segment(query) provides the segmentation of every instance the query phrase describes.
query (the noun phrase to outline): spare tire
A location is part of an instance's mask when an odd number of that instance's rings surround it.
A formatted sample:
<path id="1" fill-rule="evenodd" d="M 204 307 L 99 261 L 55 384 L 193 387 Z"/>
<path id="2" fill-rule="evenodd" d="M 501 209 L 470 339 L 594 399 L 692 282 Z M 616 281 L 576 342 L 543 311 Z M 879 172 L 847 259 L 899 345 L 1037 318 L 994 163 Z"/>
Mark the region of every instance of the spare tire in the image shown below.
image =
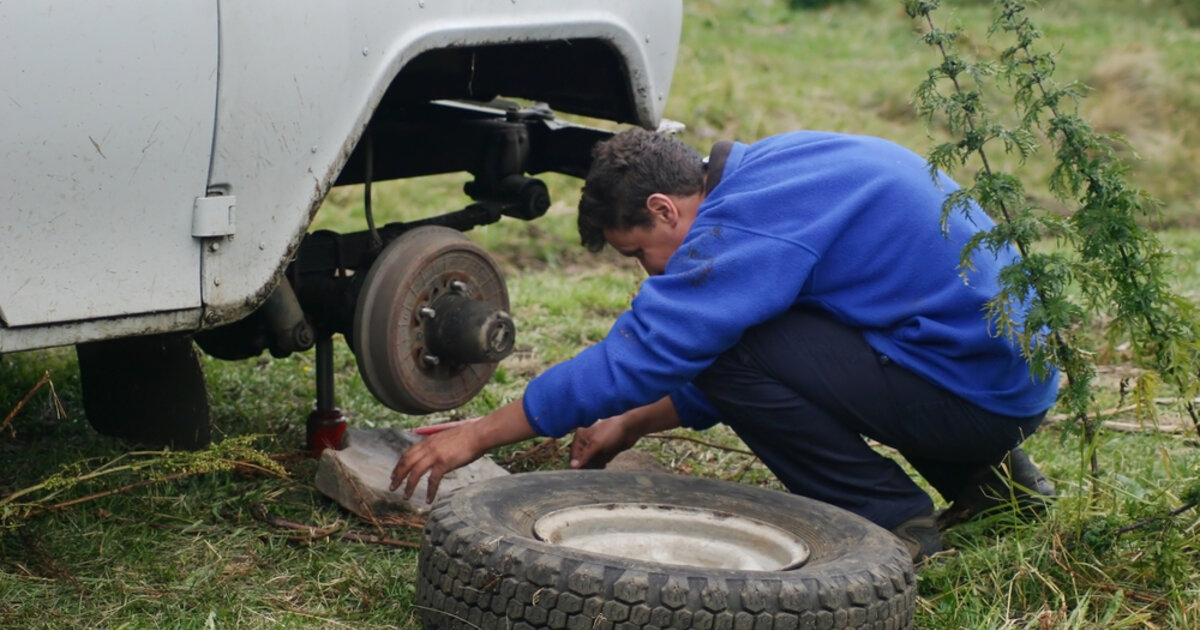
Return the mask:
<path id="1" fill-rule="evenodd" d="M 436 504 L 428 517 L 419 558 L 418 615 L 427 629 L 490 629 L 723 628 L 743 629 L 838 628 L 909 629 L 912 624 L 916 593 L 913 565 L 901 543 L 887 531 L 840 508 L 798 496 L 742 484 L 672 474 L 597 470 L 527 473 L 487 480 L 455 491 Z M 797 540 L 803 556 L 797 563 L 784 559 L 775 567 L 735 568 L 682 563 L 656 553 L 669 545 L 642 534 L 650 520 L 637 516 L 670 514 L 675 510 L 685 515 L 684 530 L 712 527 L 719 533 L 725 519 L 747 524 Z M 609 544 L 600 533 L 599 550 L 568 535 L 560 545 L 538 537 L 554 540 L 574 513 L 592 529 L 620 528 L 627 521 L 631 539 Z M 625 542 L 635 546 L 639 537 L 651 545 L 645 553 L 621 554 Z M 622 515 L 619 519 L 597 518 L 595 508 Z"/>

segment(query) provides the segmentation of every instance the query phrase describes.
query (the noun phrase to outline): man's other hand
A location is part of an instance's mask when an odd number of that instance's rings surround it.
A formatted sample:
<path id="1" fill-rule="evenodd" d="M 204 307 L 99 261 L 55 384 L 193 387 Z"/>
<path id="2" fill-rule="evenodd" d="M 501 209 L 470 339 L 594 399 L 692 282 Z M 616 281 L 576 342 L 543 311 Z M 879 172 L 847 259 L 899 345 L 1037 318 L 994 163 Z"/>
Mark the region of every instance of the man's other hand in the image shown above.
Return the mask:
<path id="1" fill-rule="evenodd" d="M 597 469 L 604 468 L 616 455 L 632 446 L 636 439 L 630 441 L 620 417 L 599 421 L 588 427 L 582 427 L 575 430 L 570 453 L 570 467 L 576 469 Z"/>
<path id="2" fill-rule="evenodd" d="M 680 422 L 672 401 L 669 396 L 646 406 L 635 408 L 624 413 L 595 423 L 590 427 L 576 429 L 571 449 L 570 468 L 603 468 L 619 453 L 634 446 L 641 437 L 653 432 L 669 430 L 680 426 Z"/>

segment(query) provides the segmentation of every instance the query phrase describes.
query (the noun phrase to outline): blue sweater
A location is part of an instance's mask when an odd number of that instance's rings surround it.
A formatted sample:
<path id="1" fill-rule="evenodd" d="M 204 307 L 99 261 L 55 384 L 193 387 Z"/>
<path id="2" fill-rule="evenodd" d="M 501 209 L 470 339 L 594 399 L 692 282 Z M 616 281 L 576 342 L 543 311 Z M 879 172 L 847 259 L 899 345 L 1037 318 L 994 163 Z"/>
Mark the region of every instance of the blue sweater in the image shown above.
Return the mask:
<path id="1" fill-rule="evenodd" d="M 540 375 L 528 384 L 523 405 L 532 427 L 541 435 L 558 436 L 670 394 L 684 426 L 703 429 L 719 421 L 713 408 L 690 382 L 749 329 L 796 307 L 819 309 L 862 331 L 867 343 L 894 362 L 992 412 L 1019 418 L 1048 410 L 1056 399 L 1057 379 L 1053 372 L 1044 380 L 1034 379 L 1016 345 L 994 331 L 985 318 L 984 303 L 997 293 L 997 272 L 1015 259 L 1014 251 L 976 253 L 973 272 L 960 275 L 960 251 L 970 235 L 995 225 L 979 208 L 951 214 L 945 236 L 939 224 L 946 195 L 959 187 L 942 173 L 935 186 L 925 159 L 896 144 L 876 138 L 819 132 L 795 132 L 761 140 L 753 145 L 733 144 L 717 186 L 705 198 L 681 247 L 668 262 L 664 274 L 646 279 L 628 311 L 621 315 L 604 340 Z"/>

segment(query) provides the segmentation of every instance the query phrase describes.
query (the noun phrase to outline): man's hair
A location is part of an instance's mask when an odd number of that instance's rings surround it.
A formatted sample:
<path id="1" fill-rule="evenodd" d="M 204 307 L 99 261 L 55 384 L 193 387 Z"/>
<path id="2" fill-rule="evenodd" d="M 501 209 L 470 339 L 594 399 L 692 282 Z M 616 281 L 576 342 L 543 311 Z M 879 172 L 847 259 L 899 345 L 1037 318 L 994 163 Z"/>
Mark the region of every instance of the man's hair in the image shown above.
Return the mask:
<path id="1" fill-rule="evenodd" d="M 591 252 L 599 252 L 605 246 L 604 229 L 622 230 L 652 224 L 653 219 L 646 206 L 647 197 L 655 193 L 686 196 L 698 193 L 702 190 L 704 168 L 702 154 L 676 138 L 634 127 L 595 145 L 592 154 L 593 160 L 588 172 L 579 203 L 578 228 L 582 244 Z"/>

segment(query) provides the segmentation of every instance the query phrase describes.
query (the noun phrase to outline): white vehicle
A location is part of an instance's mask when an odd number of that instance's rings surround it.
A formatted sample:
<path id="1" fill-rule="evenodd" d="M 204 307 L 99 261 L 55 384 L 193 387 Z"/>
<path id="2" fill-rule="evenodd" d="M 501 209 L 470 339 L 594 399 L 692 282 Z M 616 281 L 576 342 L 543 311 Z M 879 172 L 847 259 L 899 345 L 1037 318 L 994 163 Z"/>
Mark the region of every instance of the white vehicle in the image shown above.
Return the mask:
<path id="1" fill-rule="evenodd" d="M 330 338 L 344 333 L 372 392 L 393 409 L 416 414 L 459 406 L 478 392 L 513 343 L 503 278 L 488 256 L 460 232 L 508 216 L 533 220 L 550 204 L 544 184 L 529 176 L 548 171 L 582 175 L 593 144 L 607 133 L 555 121 L 552 110 L 653 128 L 659 125 L 676 58 L 683 9 L 679 0 L 393 0 L 255 2 L 216 0 L 132 0 L 115 2 L 0 2 L 0 267 L 0 353 L 77 344 L 87 415 L 100 432 L 184 447 L 201 446 L 210 439 L 204 381 L 192 342 L 216 357 L 235 359 L 270 351 L 276 357 L 317 346 L 317 411 L 310 419 L 310 446 L 321 448 L 319 428 L 334 422 Z M 370 214 L 369 182 L 460 171 L 474 175 L 463 210 L 412 223 L 376 226 Z M 308 234 L 311 220 L 332 186 L 368 183 L 363 232 Z M 501 96 L 547 104 L 519 110 Z"/>

